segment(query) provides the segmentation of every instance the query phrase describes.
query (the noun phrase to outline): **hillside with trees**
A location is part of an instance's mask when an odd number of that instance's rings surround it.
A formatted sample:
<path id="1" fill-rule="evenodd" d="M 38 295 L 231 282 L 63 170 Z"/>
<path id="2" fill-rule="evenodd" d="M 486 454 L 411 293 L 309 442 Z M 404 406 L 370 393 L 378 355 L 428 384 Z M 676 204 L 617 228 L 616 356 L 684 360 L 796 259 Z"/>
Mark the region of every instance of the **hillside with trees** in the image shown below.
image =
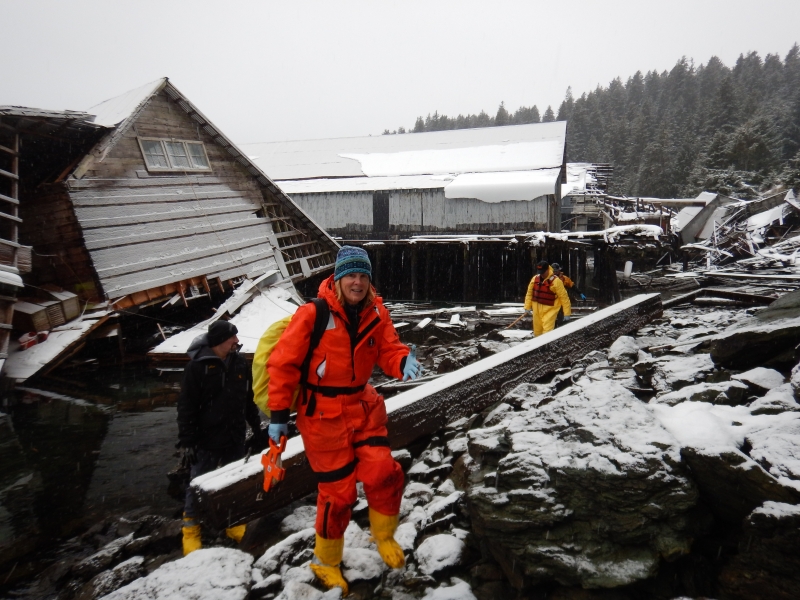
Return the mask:
<path id="1" fill-rule="evenodd" d="M 619 78 L 576 99 L 569 88 L 556 114 L 549 106 L 541 116 L 537 106 L 522 107 L 511 113 L 502 102 L 493 117 L 485 113 L 450 118 L 437 112 L 424 118 L 418 117 L 412 132 L 433 131 L 565 120 L 569 121 L 567 143 L 568 161 L 610 163 L 615 167 L 612 193 L 635 196 L 670 197 L 691 197 L 704 190 L 715 191 L 742 198 L 752 198 L 778 185 L 800 188 L 800 47 L 796 43 L 784 58 L 769 53 L 763 60 L 755 51 L 741 56 L 731 68 L 715 57 L 697 67 L 684 56 L 670 71 L 637 73 L 624 81 Z"/>

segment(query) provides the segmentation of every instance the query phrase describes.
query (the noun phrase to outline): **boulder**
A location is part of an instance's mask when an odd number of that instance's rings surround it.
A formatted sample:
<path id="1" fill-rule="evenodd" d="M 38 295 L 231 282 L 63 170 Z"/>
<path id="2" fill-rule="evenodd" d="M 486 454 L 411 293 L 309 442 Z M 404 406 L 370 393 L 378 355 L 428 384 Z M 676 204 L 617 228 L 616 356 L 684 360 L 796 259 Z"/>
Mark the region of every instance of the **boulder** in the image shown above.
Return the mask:
<path id="1" fill-rule="evenodd" d="M 221 598 L 246 598 L 250 590 L 253 556 L 239 550 L 224 548 L 209 548 L 198 550 L 179 560 L 164 564 L 146 577 L 138 579 L 104 597 L 107 600 L 170 600 L 176 598 L 191 598 L 195 600 L 217 600 Z"/>
<path id="2" fill-rule="evenodd" d="M 673 406 L 679 403 L 688 401 L 697 402 L 707 402 L 713 404 L 738 405 L 745 403 L 749 389 L 747 385 L 738 381 L 729 381 L 718 383 L 703 383 L 687 386 L 675 391 L 663 393 L 651 400 L 651 403 L 664 404 Z"/>
<path id="3" fill-rule="evenodd" d="M 764 321 L 754 317 L 746 322 L 737 324 L 719 334 L 710 344 L 710 354 L 715 364 L 732 369 L 743 370 L 763 366 L 789 367 L 795 364 L 794 350 L 800 341 L 800 317 L 796 318 L 771 320 Z"/>
<path id="4" fill-rule="evenodd" d="M 609 365 L 614 368 L 629 368 L 638 360 L 639 348 L 634 338 L 630 336 L 621 336 L 609 347 L 607 358 Z"/>
<path id="5" fill-rule="evenodd" d="M 454 535 L 446 534 L 437 534 L 426 538 L 416 549 L 414 555 L 421 572 L 427 575 L 431 575 L 447 568 L 460 565 L 467 552 L 465 543 Z"/>
<path id="6" fill-rule="evenodd" d="M 726 597 L 738 600 L 749 600 L 753 598 L 768 598 L 772 600 L 789 600 L 797 598 L 800 587 L 800 506 L 775 502 L 767 502 L 754 511 L 745 519 L 738 553 L 723 569 L 720 575 L 720 586 Z"/>
<path id="7" fill-rule="evenodd" d="M 262 578 L 266 579 L 270 574 L 281 573 L 282 569 L 287 565 L 295 566 L 301 562 L 298 558 L 306 555 L 305 551 L 309 551 L 313 548 L 315 541 L 315 529 L 311 527 L 290 535 L 270 548 L 253 564 L 254 568 L 261 571 Z"/>
<path id="8" fill-rule="evenodd" d="M 147 574 L 144 565 L 145 560 L 143 556 L 135 556 L 122 562 L 112 569 L 108 571 L 103 572 L 96 576 L 84 586 L 78 595 L 76 600 L 94 600 L 106 595 Z"/>
<path id="9" fill-rule="evenodd" d="M 764 396 L 752 402 L 749 406 L 751 413 L 755 415 L 762 414 L 778 414 L 789 411 L 800 411 L 800 404 L 796 401 L 793 388 L 789 382 L 771 390 Z"/>
<path id="10" fill-rule="evenodd" d="M 515 588 L 525 589 L 540 582 L 552 581 L 589 588 L 617 587 L 653 576 L 662 557 L 671 559 L 688 552 L 695 532 L 690 514 L 698 495 L 680 462 L 680 450 L 674 438 L 656 420 L 651 409 L 614 381 L 593 382 L 585 377 L 544 405 L 513 415 L 497 426 L 469 432 L 470 472 L 466 495 L 474 532 L 483 542 Z"/>
<path id="11" fill-rule="evenodd" d="M 784 384 L 785 378 L 781 373 L 775 370 L 762 367 L 757 367 L 743 373 L 732 375 L 731 379 L 745 383 L 756 393 L 762 394 Z"/>
<path id="12" fill-rule="evenodd" d="M 477 599 L 468 583 L 456 577 L 452 577 L 449 586 L 444 583 L 437 588 L 426 588 L 425 594 L 421 600 L 477 600 Z"/>
<path id="13" fill-rule="evenodd" d="M 686 402 L 673 406 L 658 404 L 652 406 L 662 425 L 672 433 L 681 445 L 681 455 L 691 470 L 694 479 L 706 503 L 717 517 L 726 523 L 737 524 L 764 501 L 800 502 L 800 462 L 795 458 L 796 448 L 800 446 L 800 413 L 789 412 L 775 415 L 753 415 L 748 407 L 715 405 L 699 402 Z"/>

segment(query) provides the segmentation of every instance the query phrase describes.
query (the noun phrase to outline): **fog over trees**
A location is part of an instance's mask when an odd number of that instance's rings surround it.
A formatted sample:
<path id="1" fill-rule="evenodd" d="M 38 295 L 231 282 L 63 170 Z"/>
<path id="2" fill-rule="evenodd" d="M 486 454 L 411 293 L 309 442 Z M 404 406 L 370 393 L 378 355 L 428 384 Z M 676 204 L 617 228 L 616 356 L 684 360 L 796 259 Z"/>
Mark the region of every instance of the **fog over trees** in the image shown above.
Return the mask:
<path id="1" fill-rule="evenodd" d="M 556 112 L 549 105 L 541 115 L 538 106 L 522 107 L 512 111 L 502 102 L 493 117 L 483 111 L 476 115 L 449 117 L 436 112 L 416 119 L 412 132 L 420 132 L 568 120 L 567 161 L 611 163 L 615 169 L 612 193 L 656 197 L 690 197 L 706 190 L 749 199 L 779 184 L 800 189 L 800 48 L 796 43 L 784 58 L 770 53 L 763 58 L 755 52 L 741 55 L 731 68 L 715 57 L 698 66 L 684 56 L 670 71 L 635 73 L 624 81 L 620 77 L 575 99 L 570 88 Z M 406 133 L 401 128 L 383 134 Z"/>

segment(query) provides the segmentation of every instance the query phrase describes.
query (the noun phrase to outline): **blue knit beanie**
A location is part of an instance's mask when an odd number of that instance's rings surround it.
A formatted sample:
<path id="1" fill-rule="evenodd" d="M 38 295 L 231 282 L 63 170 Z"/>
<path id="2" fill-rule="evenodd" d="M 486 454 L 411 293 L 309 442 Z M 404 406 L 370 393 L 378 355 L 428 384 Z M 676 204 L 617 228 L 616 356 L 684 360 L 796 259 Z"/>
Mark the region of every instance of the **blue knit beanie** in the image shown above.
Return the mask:
<path id="1" fill-rule="evenodd" d="M 342 246 L 338 252 L 335 266 L 334 277 L 334 281 L 337 281 L 347 274 L 354 273 L 365 273 L 371 280 L 371 263 L 367 252 L 361 248 L 349 246 Z"/>

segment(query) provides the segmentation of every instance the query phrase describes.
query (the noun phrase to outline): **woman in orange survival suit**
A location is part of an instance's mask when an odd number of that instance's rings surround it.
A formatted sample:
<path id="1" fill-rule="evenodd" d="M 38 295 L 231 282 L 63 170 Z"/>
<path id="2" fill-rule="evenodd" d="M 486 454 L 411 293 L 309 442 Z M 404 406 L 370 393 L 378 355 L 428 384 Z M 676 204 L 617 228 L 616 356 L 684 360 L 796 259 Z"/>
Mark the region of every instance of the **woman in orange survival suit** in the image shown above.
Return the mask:
<path id="1" fill-rule="evenodd" d="M 328 326 L 312 356 L 307 383 L 298 404 L 297 423 L 309 462 L 318 479 L 315 561 L 310 567 L 326 587 L 340 586 L 346 596 L 348 589 L 340 569 L 345 531 L 351 518 L 351 507 L 356 499 L 356 482 L 361 480 L 368 501 L 371 531 L 383 560 L 393 569 L 404 566 L 404 553 L 393 537 L 397 524 L 404 479 L 401 467 L 391 456 L 386 425 L 387 416 L 383 398 L 367 383 L 376 364 L 389 376 L 415 380 L 421 373 L 421 366 L 407 346 L 401 343 L 388 313 L 371 283 L 371 264 L 365 250 L 344 245 L 338 252 L 334 274 L 320 284 L 318 296 L 326 300 L 330 311 Z M 296 312 L 268 360 L 269 383 L 270 437 L 277 442 L 287 434 L 290 407 L 301 378 L 301 366 L 307 353 L 316 315 L 314 303 L 307 303 Z"/>

